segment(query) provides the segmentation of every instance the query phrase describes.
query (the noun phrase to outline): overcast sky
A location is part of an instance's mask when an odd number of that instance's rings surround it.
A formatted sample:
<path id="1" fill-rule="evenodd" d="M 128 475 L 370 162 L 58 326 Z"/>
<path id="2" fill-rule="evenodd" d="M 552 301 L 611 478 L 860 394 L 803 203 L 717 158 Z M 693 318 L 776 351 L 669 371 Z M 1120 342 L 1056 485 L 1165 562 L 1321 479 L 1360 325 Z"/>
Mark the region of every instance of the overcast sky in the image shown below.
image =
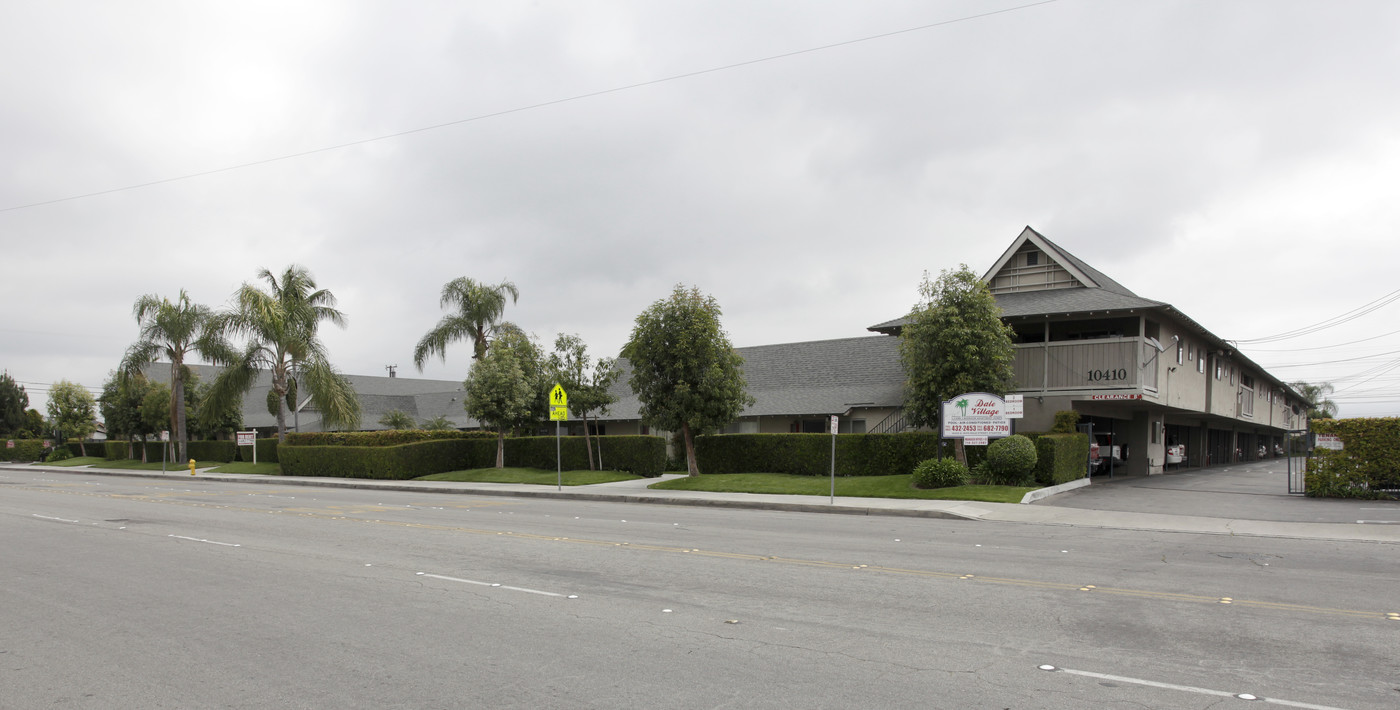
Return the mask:
<path id="1" fill-rule="evenodd" d="M 579 333 L 594 355 L 616 355 L 639 312 L 683 282 L 715 296 L 735 346 L 860 336 L 913 307 L 922 275 L 965 264 L 983 274 L 1027 224 L 1144 297 L 1169 302 L 1223 338 L 1247 341 L 1326 321 L 1396 292 L 1400 247 L 1400 2 L 1065 0 L 1031 5 L 1015 0 L 380 2 L 100 2 L 0 0 L 0 303 L 0 361 L 42 411 L 48 384 L 62 378 L 99 388 L 138 333 L 130 308 L 143 293 L 175 298 L 180 289 L 216 309 L 260 269 L 301 264 L 338 297 L 349 328 L 323 330 L 335 366 L 350 374 L 415 376 L 411 348 L 440 319 L 439 289 L 457 276 L 517 283 L 521 298 L 506 315 L 549 346 L 558 332 Z M 1393 304 L 1316 334 L 1243 349 L 1281 379 L 1335 382 L 1343 416 L 1400 414 L 1400 304 Z M 456 380 L 466 377 L 471 348 L 462 342 L 420 376 Z"/>

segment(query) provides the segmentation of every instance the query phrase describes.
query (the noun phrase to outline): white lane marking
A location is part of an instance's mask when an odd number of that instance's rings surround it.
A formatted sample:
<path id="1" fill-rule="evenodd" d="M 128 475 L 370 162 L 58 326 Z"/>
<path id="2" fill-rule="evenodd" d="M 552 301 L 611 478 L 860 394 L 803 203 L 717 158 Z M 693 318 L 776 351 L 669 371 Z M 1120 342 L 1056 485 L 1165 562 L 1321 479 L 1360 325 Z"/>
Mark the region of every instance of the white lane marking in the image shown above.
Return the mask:
<path id="1" fill-rule="evenodd" d="M 1358 520 L 1357 523 L 1360 524 L 1400 524 L 1400 521 L 1392 520 Z"/>
<path id="2" fill-rule="evenodd" d="M 170 534 L 168 537 L 179 539 L 199 542 L 224 546 L 236 547 L 240 547 L 240 544 L 222 542 Z"/>
<path id="3" fill-rule="evenodd" d="M 76 523 L 80 521 L 76 520 L 72 520 L 36 514 L 32 514 L 34 517 L 42 519 L 58 521 L 72 523 Z"/>
<path id="4" fill-rule="evenodd" d="M 1148 680 L 1051 666 L 1040 665 L 1039 670 L 1054 671 L 1098 679 L 1194 693 L 1220 697 L 1232 697 L 1309 710 L 1345 710 L 1341 708 L 1251 695 L 1247 693 L 1234 693 L 1191 686 L 1166 683 Z"/>
<path id="5" fill-rule="evenodd" d="M 555 597 L 563 597 L 566 595 L 538 590 L 504 585 L 497 583 L 493 583 L 464 579 L 420 572 L 417 575 L 438 579 L 481 586 L 485 586 L 540 595 Z"/>

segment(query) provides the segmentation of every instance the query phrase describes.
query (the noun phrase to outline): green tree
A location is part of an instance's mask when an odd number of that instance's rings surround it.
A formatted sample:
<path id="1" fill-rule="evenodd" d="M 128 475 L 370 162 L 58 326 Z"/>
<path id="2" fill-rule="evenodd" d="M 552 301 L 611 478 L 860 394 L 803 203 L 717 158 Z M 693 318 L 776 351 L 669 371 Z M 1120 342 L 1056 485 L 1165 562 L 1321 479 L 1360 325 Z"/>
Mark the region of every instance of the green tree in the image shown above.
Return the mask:
<path id="1" fill-rule="evenodd" d="M 1312 419 L 1334 419 L 1338 411 L 1338 406 L 1328 396 L 1334 392 L 1334 386 L 1329 382 L 1322 382 L 1313 384 L 1302 381 L 1290 383 L 1292 388 L 1304 397 L 1308 405 L 1307 418 Z"/>
<path id="2" fill-rule="evenodd" d="M 498 435 L 497 468 L 504 468 L 504 439 L 506 431 L 538 420 L 544 386 L 538 348 L 530 338 L 516 330 L 503 333 L 481 359 L 475 361 L 465 384 L 465 409 L 468 415 L 495 429 Z"/>
<path id="3" fill-rule="evenodd" d="M 905 408 L 913 425 L 934 427 L 938 424 L 942 403 L 964 393 L 985 392 L 1001 396 L 1014 388 L 1014 349 L 1011 328 L 1000 320 L 1001 311 L 987 285 L 964 264 L 957 270 L 944 270 L 936 281 L 930 281 L 926 273 L 920 287 L 920 301 L 901 332 L 900 355 L 906 373 Z M 959 438 L 956 449 L 959 461 L 966 461 Z"/>
<path id="4" fill-rule="evenodd" d="M 23 430 L 26 424 L 25 411 L 29 404 L 29 398 L 23 386 L 18 384 L 6 371 L 0 373 L 0 436 L 9 437 L 17 434 Z"/>
<path id="5" fill-rule="evenodd" d="M 680 431 L 684 438 L 689 475 L 699 475 L 694 452 L 694 436 L 730 423 L 755 400 L 747 394 L 741 358 L 734 350 L 720 324 L 721 309 L 713 297 L 704 295 L 697 289 L 677 285 L 669 298 L 659 300 L 638 316 L 629 341 L 622 351 L 634 367 L 629 383 L 641 402 L 642 422 L 666 431 Z"/>
<path id="6" fill-rule="evenodd" d="M 216 401 L 213 396 L 213 383 L 200 383 L 196 377 L 190 386 L 190 403 L 196 414 L 191 418 L 190 431 L 191 435 L 204 439 L 215 439 L 222 435 L 230 435 L 241 428 L 243 421 L 241 400 Z"/>
<path id="7" fill-rule="evenodd" d="M 608 406 L 617 400 L 608 390 L 620 375 L 614 358 L 601 358 L 594 367 L 585 343 L 577 335 L 559 334 L 556 338 L 554 351 L 550 358 L 550 367 L 556 380 L 564 389 L 568 396 L 569 408 L 574 415 L 582 419 L 584 424 L 585 440 L 590 469 L 595 471 L 593 446 L 589 429 L 589 415 L 595 411 L 606 413 Z M 601 467 L 601 450 L 598 459 Z"/>
<path id="8" fill-rule="evenodd" d="M 420 339 L 414 350 L 414 363 L 420 373 L 429 357 L 437 354 L 445 363 L 447 345 L 464 338 L 473 344 L 473 360 L 479 361 L 484 357 L 492 341 L 500 335 L 504 324 L 500 322 L 505 310 L 507 294 L 513 303 L 518 302 L 518 289 L 511 281 L 504 281 L 494 286 L 483 284 L 466 277 L 460 277 L 445 284 L 441 292 L 440 308 L 452 307 L 455 311 L 443 317 L 436 326 Z"/>
<path id="9" fill-rule="evenodd" d="M 212 327 L 213 312 L 206 306 L 192 303 L 183 289 L 174 302 L 151 294 L 140 297 L 133 306 L 133 314 L 140 328 L 139 339 L 128 348 L 118 370 L 119 377 L 127 378 L 143 375 L 146 367 L 162 356 L 170 362 L 172 419 L 168 427 L 175 437 L 178 460 L 186 460 L 187 419 L 185 384 L 189 377 L 189 370 L 185 364 L 187 357 L 196 353 L 210 362 L 224 361 L 232 355 L 229 345 Z"/>
<path id="10" fill-rule="evenodd" d="M 106 425 L 109 439 L 127 438 L 129 445 L 127 458 L 134 458 L 132 444 L 138 436 L 143 440 L 153 431 L 146 424 L 142 414 L 144 400 L 151 387 L 151 383 L 142 375 L 131 377 L 122 377 L 118 372 L 112 372 L 104 383 L 102 393 L 98 398 L 100 412 Z"/>
<path id="11" fill-rule="evenodd" d="M 88 390 L 80 385 L 65 380 L 61 380 L 53 384 L 49 392 L 48 407 L 49 414 L 60 432 L 60 439 L 71 437 L 79 439 L 82 455 L 86 455 L 82 440 L 95 432 L 96 400 Z"/>
<path id="12" fill-rule="evenodd" d="M 414 418 L 406 412 L 396 409 L 392 409 L 385 413 L 378 421 L 380 425 L 392 430 L 407 430 L 416 428 L 416 423 Z"/>
<path id="13" fill-rule="evenodd" d="M 245 282 L 235 295 L 235 308 L 215 316 L 215 327 L 220 333 L 247 338 L 244 349 L 228 360 L 228 365 L 215 380 L 210 396 L 215 407 L 243 398 L 262 370 L 270 373 L 272 394 L 277 400 L 276 422 L 279 440 L 285 440 L 287 397 L 296 388 L 304 387 L 325 423 L 333 428 L 358 429 L 362 411 L 358 397 L 348 380 L 335 370 L 318 335 L 319 324 L 324 320 L 344 328 L 345 315 L 335 308 L 336 299 L 330 291 L 318 288 L 312 276 L 303 266 L 291 265 L 279 277 L 266 269 L 260 270 L 259 277 L 267 282 L 267 291 Z"/>
<path id="14" fill-rule="evenodd" d="M 25 423 L 22 430 L 16 434 L 18 438 L 27 438 L 34 439 L 43 437 L 46 428 L 46 424 L 43 414 L 36 409 L 30 408 L 25 413 Z"/>

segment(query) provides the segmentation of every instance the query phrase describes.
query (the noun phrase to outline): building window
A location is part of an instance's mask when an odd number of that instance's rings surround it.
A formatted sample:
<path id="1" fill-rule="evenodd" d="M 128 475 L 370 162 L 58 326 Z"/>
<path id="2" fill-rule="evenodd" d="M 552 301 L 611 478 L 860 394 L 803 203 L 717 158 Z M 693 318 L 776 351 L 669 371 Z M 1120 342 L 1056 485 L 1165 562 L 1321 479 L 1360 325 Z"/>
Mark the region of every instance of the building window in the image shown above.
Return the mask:
<path id="1" fill-rule="evenodd" d="M 1176 360 L 1178 365 L 1184 364 L 1185 358 L 1185 345 L 1181 343 L 1178 343 L 1176 355 Z"/>
<path id="2" fill-rule="evenodd" d="M 1033 266 L 1038 265 L 1038 252 L 1028 252 L 1026 255 L 1026 266 Z"/>
<path id="3" fill-rule="evenodd" d="M 1214 376 L 1216 380 L 1221 380 L 1224 372 L 1223 364 L 1217 359 L 1214 365 Z"/>
<path id="4" fill-rule="evenodd" d="M 1188 360 L 1194 361 L 1196 357 L 1195 349 L 1194 344 L 1188 345 Z"/>
<path id="5" fill-rule="evenodd" d="M 1196 361 L 1197 363 L 1197 369 L 1198 373 L 1204 374 L 1205 370 L 1206 362 L 1206 358 L 1203 350 L 1200 356 Z"/>
<path id="6" fill-rule="evenodd" d="M 1236 374 L 1234 366 L 1229 367 L 1229 384 L 1234 385 L 1236 380 L 1235 378 Z"/>

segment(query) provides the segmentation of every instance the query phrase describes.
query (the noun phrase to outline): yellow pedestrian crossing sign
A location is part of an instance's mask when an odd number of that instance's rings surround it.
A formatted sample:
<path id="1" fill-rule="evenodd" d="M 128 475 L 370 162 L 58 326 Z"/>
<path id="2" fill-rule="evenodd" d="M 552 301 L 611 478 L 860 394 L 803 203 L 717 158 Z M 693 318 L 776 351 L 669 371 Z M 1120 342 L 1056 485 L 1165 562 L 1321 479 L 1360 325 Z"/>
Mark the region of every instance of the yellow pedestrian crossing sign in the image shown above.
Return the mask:
<path id="1" fill-rule="evenodd" d="M 568 416 L 567 395 L 561 385 L 556 384 L 549 394 L 550 421 L 568 421 Z"/>

